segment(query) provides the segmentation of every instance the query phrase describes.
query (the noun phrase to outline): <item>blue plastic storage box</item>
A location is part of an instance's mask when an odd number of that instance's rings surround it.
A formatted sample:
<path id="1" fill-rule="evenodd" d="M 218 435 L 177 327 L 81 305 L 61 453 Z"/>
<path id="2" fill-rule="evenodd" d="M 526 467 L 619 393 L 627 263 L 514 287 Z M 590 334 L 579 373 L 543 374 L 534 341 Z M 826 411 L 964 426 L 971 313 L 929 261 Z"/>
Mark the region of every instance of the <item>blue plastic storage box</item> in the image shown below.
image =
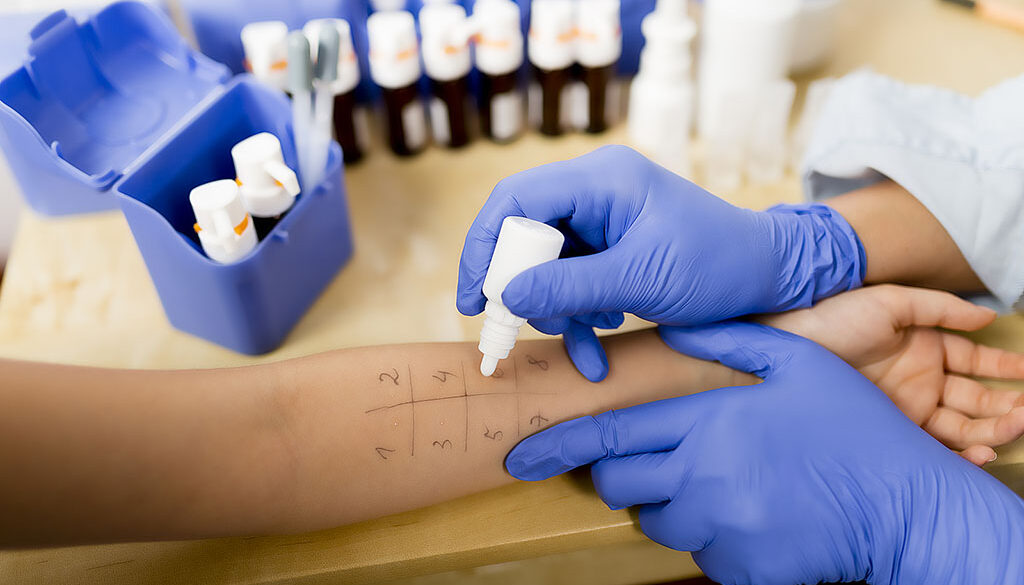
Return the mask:
<path id="1" fill-rule="evenodd" d="M 209 260 L 202 252 L 192 226 L 195 221 L 188 198 L 191 188 L 215 179 L 235 178 L 230 148 L 243 138 L 265 131 L 280 137 L 286 164 L 297 167 L 289 103 L 283 93 L 259 84 L 246 74 L 231 79 L 226 69 L 189 50 L 164 15 L 139 2 L 115 3 L 81 24 L 60 11 L 44 20 L 34 31 L 27 64 L 0 83 L 3 146 L 32 206 L 59 214 L 105 208 L 117 202 L 124 212 L 171 324 L 179 329 L 243 353 L 260 354 L 276 348 L 352 254 L 352 240 L 343 183 L 340 147 L 332 143 L 325 180 L 309 193 L 300 193 L 295 204 L 248 257 L 226 266 Z"/>

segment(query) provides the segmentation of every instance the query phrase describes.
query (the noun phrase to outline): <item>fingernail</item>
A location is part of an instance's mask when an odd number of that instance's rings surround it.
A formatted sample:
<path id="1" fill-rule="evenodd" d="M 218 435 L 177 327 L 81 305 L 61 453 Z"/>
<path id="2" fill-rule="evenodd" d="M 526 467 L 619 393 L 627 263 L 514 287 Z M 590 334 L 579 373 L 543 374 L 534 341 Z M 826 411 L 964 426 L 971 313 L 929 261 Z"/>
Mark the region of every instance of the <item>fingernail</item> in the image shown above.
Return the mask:
<path id="1" fill-rule="evenodd" d="M 988 460 L 988 463 L 990 463 L 996 460 L 998 456 L 997 454 L 993 454 L 992 458 Z"/>
<path id="2" fill-rule="evenodd" d="M 510 474 L 517 479 L 524 480 L 523 474 L 526 466 L 519 458 L 510 454 L 506 460 L 505 467 Z"/>

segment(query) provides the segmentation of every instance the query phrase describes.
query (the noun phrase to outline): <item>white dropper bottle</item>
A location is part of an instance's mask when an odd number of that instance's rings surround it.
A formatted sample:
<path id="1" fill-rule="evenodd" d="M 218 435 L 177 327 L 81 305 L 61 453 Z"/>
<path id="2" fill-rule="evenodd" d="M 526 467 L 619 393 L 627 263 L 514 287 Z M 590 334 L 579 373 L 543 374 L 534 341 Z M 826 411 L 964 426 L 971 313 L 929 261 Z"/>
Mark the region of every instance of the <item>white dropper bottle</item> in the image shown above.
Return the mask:
<path id="1" fill-rule="evenodd" d="M 691 77 L 691 59 L 690 44 L 696 33 L 696 26 L 688 16 L 686 0 L 658 0 L 655 10 L 644 18 L 641 25 L 645 41 L 638 72 L 631 85 L 628 118 L 628 132 L 632 143 L 656 162 L 684 176 L 690 172 L 689 142 L 695 94 Z"/>
<path id="2" fill-rule="evenodd" d="M 480 370 L 485 377 L 493 374 L 500 359 L 506 358 L 515 344 L 520 328 L 527 320 L 513 314 L 502 302 L 501 296 L 508 283 L 517 275 L 529 268 L 558 258 L 564 242 L 563 234 L 549 225 L 522 217 L 506 217 L 503 222 L 483 285 L 483 292 L 487 300 L 485 307 L 485 320 L 480 336 L 479 349 L 483 354 Z"/>

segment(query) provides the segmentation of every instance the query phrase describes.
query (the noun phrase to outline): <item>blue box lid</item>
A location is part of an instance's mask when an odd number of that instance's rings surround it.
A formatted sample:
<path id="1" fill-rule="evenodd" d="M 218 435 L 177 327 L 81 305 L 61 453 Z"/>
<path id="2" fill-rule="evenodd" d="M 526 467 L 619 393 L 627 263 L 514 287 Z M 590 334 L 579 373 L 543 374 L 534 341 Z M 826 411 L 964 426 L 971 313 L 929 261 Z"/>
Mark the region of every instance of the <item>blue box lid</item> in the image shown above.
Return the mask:
<path id="1" fill-rule="evenodd" d="M 200 102 L 230 79 L 230 70 L 191 49 L 163 13 L 136 1 L 117 2 L 81 22 L 61 10 L 43 19 L 32 29 L 26 62 L 0 82 L 0 141 L 28 202 L 43 214 L 58 215 L 114 208 L 118 204 L 109 190 L 144 153 L 183 120 Z"/>

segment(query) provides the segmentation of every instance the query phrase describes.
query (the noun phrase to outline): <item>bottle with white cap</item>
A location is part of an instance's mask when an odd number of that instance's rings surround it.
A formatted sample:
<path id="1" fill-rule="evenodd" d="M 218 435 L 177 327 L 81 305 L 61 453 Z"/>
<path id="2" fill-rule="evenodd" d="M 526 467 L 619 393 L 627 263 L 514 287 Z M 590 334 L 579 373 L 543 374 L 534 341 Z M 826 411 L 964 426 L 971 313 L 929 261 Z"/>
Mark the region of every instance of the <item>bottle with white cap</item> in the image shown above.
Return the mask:
<path id="1" fill-rule="evenodd" d="M 639 70 L 631 85 L 628 118 L 628 132 L 632 143 L 656 162 L 682 175 L 690 174 L 689 146 L 694 104 L 694 90 L 691 75 L 691 42 L 696 32 L 696 26 L 688 16 L 686 0 L 658 0 L 655 10 L 644 18 L 641 26 L 645 41 L 641 56 Z"/>
<path id="2" fill-rule="evenodd" d="M 467 102 L 469 95 L 468 78 L 471 68 L 471 59 L 469 47 L 470 30 L 465 10 L 461 5 L 435 2 L 424 5 L 418 14 L 422 41 L 423 61 L 427 76 L 431 79 L 432 98 L 430 102 L 430 120 L 435 142 L 450 147 L 461 147 L 469 142 L 468 120 L 469 110 Z"/>
<path id="3" fill-rule="evenodd" d="M 279 218 L 293 205 L 296 196 L 300 191 L 297 177 L 293 170 L 284 163 L 280 142 L 273 134 L 264 132 L 252 136 L 232 146 L 231 153 L 235 168 L 237 188 L 246 210 L 256 218 L 258 232 L 261 237 L 270 231 Z"/>
<path id="4" fill-rule="evenodd" d="M 261 21 L 247 24 L 241 29 L 241 37 L 245 58 L 245 68 L 255 76 L 257 80 L 266 84 L 284 91 L 288 91 L 287 66 L 288 62 L 287 53 L 287 42 L 288 28 L 285 22 L 279 21 Z"/>
<path id="5" fill-rule="evenodd" d="M 368 122 L 366 109 L 358 105 L 355 96 L 355 90 L 360 80 L 359 66 L 354 48 L 350 24 L 344 19 L 326 18 L 310 20 L 302 29 L 312 47 L 319 47 L 320 27 L 332 27 L 336 29 L 339 39 L 337 78 L 330 84 L 334 95 L 333 122 L 335 136 L 342 149 L 344 163 L 351 164 L 357 162 L 363 157 L 368 143 Z"/>
<path id="6" fill-rule="evenodd" d="M 549 225 L 526 218 L 509 216 L 504 219 L 483 285 L 482 291 L 487 299 L 485 307 L 485 320 L 480 336 L 479 349 L 482 353 L 481 373 L 486 376 L 492 375 L 500 359 L 506 358 L 516 342 L 520 328 L 527 320 L 513 314 L 503 305 L 501 296 L 505 288 L 514 277 L 529 268 L 558 258 L 564 242 L 564 234 Z"/>
<path id="7" fill-rule="evenodd" d="M 531 5 L 528 51 L 529 60 L 533 65 L 537 89 L 531 89 L 531 108 L 538 111 L 540 133 L 555 137 L 563 132 L 568 111 L 566 101 L 575 55 L 575 30 L 574 7 L 572 0 L 534 0 Z"/>
<path id="8" fill-rule="evenodd" d="M 618 104 L 617 93 L 620 87 L 615 78 L 615 67 L 622 52 L 622 39 L 620 9 L 620 0 L 583 0 L 577 12 L 576 60 L 581 65 L 582 91 L 585 101 L 582 107 L 585 117 L 584 130 L 590 133 L 600 133 L 607 129 L 611 115 L 616 108 L 613 104 Z"/>
<path id="9" fill-rule="evenodd" d="M 196 218 L 194 228 L 204 251 L 209 258 L 217 262 L 225 264 L 235 262 L 250 253 L 256 246 L 258 241 L 254 225 L 243 204 L 237 183 L 230 180 L 218 180 L 195 187 L 190 194 L 189 199 Z"/>
<path id="10" fill-rule="evenodd" d="M 367 22 L 370 51 L 370 69 L 373 80 L 382 90 L 389 144 L 392 150 L 400 156 L 416 155 L 426 146 L 427 138 L 426 114 L 419 96 L 417 85 L 421 72 L 415 24 L 412 14 L 405 11 L 384 11 L 372 13 Z"/>
<path id="11" fill-rule="evenodd" d="M 519 89 L 517 75 L 524 58 L 524 41 L 520 26 L 521 14 L 519 6 L 511 0 L 478 0 L 473 7 L 472 24 L 477 33 L 475 39 L 475 64 L 480 73 L 480 120 L 482 133 L 497 142 L 511 141 L 520 135 L 524 125 L 522 93 Z"/>
<path id="12" fill-rule="evenodd" d="M 715 123 L 730 124 L 729 113 L 723 110 L 722 103 L 728 94 L 739 92 L 757 92 L 761 88 L 787 77 L 792 59 L 792 51 L 801 0 L 706 0 L 702 14 L 699 78 L 698 131 L 705 140 L 716 131 Z"/>

